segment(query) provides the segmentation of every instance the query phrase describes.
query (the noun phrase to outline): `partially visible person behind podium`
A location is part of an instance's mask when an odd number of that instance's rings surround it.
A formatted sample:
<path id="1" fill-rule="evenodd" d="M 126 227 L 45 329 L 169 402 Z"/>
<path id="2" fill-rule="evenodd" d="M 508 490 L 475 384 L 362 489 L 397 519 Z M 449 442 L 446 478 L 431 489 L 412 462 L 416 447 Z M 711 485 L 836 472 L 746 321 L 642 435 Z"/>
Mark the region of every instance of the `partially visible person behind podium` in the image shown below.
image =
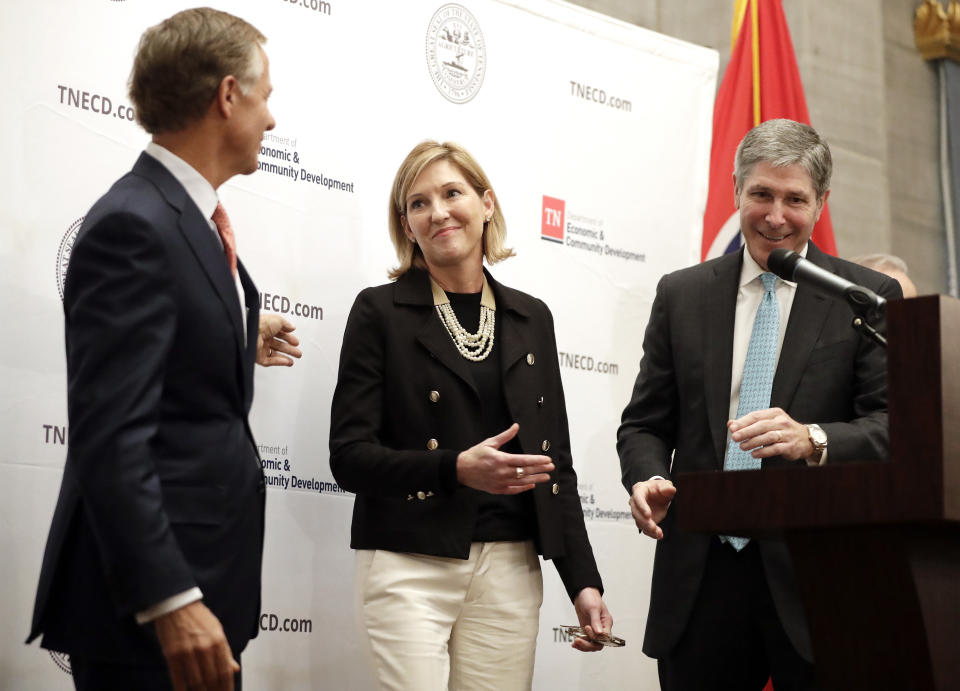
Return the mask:
<path id="1" fill-rule="evenodd" d="M 781 280 L 767 270 L 767 256 L 777 247 L 794 250 L 819 267 L 890 298 L 900 297 L 900 288 L 891 278 L 823 253 L 809 240 L 828 196 L 832 165 L 828 144 L 809 126 L 787 120 L 770 120 L 749 131 L 738 147 L 734 168 L 735 201 L 746 249 L 664 276 L 658 286 L 644 340 L 640 370 L 617 436 L 623 478 L 638 529 L 657 541 L 650 605 L 643 651 L 657 660 L 662 688 L 668 691 L 761 690 L 771 675 L 777 691 L 815 689 L 811 643 L 788 551 L 783 542 L 681 532 L 676 518 L 683 509 L 683 471 L 734 471 L 773 465 L 811 465 L 884 459 L 888 452 L 885 352 L 850 327 L 854 315 L 844 301 L 821 294 L 811 286 Z"/>
<path id="2" fill-rule="evenodd" d="M 472 156 L 456 144 L 425 141 L 410 151 L 396 174 L 389 203 L 389 228 L 400 264 L 389 274 L 396 282 L 361 291 L 347 320 L 332 408 L 330 464 L 337 483 L 356 494 L 350 547 L 356 549 L 358 606 L 369 639 L 376 679 L 381 689 L 520 691 L 531 687 L 542 587 L 538 552 L 554 562 L 582 624 L 597 633 L 609 633 L 613 622 L 601 598 L 602 586 L 584 523 L 573 466 L 552 318 L 544 302 L 498 283 L 484 267 L 514 255 L 505 245 L 505 220 L 487 177 Z M 598 645 L 577 638 L 574 648 L 597 651 Z"/>
<path id="3" fill-rule="evenodd" d="M 260 461 L 247 419 L 253 394 L 254 363 L 288 366 L 300 354 L 291 324 L 278 315 L 259 315 L 258 291 L 237 255 L 238 240 L 217 195 L 217 188 L 234 175 L 255 172 L 262 134 L 275 126 L 266 102 L 272 90 L 263 34 L 242 19 L 210 9 L 184 10 L 146 31 L 141 38 L 129 83 L 139 122 L 153 137 L 132 168 L 89 210 L 75 242 L 65 281 L 64 302 L 68 386 L 69 446 L 60 492 L 45 551 L 29 641 L 43 633 L 42 646 L 69 654 L 77 689 L 232 689 L 240 686 L 239 656 L 258 628 L 265 488 Z"/>
<path id="4" fill-rule="evenodd" d="M 850 261 L 869 268 L 892 277 L 900 284 L 904 298 L 917 297 L 918 293 L 917 288 L 909 276 L 906 262 L 898 256 L 881 253 L 874 253 L 852 257 Z"/>

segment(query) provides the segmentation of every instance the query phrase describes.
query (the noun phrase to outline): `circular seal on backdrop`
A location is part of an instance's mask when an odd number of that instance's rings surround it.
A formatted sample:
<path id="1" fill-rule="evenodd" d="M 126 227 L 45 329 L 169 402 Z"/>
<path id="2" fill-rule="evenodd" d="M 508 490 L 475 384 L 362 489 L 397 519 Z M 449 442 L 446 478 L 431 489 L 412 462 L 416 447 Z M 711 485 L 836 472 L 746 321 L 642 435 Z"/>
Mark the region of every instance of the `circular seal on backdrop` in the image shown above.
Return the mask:
<path id="1" fill-rule="evenodd" d="M 60 245 L 57 256 L 56 267 L 56 278 L 58 290 L 62 301 L 64 297 L 64 285 L 68 266 L 73 246 L 80 228 L 85 217 L 80 217 L 71 224 L 62 239 Z"/>
<path id="2" fill-rule="evenodd" d="M 48 651 L 55 664 L 64 672 L 68 674 L 72 674 L 72 670 L 70 662 L 70 658 L 69 654 L 52 650 Z"/>
<path id="3" fill-rule="evenodd" d="M 439 8 L 430 20 L 426 37 L 426 59 L 431 78 L 441 94 L 451 102 L 461 104 L 470 101 L 478 92 L 483 82 L 486 64 L 486 50 L 483 35 L 476 19 L 466 8 L 458 4 L 450 3 Z"/>

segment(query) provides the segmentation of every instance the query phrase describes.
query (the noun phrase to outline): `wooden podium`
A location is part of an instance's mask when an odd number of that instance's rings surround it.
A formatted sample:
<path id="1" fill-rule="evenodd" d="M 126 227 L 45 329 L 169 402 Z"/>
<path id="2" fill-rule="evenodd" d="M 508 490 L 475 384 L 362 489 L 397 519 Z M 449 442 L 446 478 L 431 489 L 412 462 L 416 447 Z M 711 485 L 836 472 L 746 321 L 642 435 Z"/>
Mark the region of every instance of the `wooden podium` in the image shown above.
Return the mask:
<path id="1" fill-rule="evenodd" d="M 754 471 L 681 474 L 677 480 L 684 499 L 678 518 L 681 530 L 760 537 L 782 536 L 792 555 L 812 637 L 819 685 L 824 691 L 885 690 L 960 690 L 960 301 L 940 295 L 890 302 L 887 307 L 889 422 L 891 460 L 886 462 L 830 464 L 815 468 L 783 467 Z"/>

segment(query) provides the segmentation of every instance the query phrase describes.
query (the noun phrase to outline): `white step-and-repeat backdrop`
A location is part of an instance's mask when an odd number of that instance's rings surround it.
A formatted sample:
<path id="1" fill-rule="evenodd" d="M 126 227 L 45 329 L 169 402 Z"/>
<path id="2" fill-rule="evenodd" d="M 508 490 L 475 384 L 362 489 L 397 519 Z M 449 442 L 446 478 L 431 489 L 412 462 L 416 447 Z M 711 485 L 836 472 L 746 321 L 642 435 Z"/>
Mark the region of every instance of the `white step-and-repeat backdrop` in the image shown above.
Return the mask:
<path id="1" fill-rule="evenodd" d="M 635 377 L 642 337 L 657 280 L 664 272 L 696 262 L 706 193 L 711 119 L 718 55 L 556 0 L 233 0 L 219 6 L 252 22 L 268 36 L 276 127 L 264 140 L 260 172 L 228 182 L 220 191 L 237 231 L 240 253 L 258 284 L 264 309 L 282 312 L 295 322 L 306 354 L 293 369 L 258 370 L 253 425 L 269 482 L 261 633 L 244 654 L 245 684 L 250 689 L 373 689 L 354 619 L 349 527 L 353 497 L 336 486 L 328 467 L 329 406 L 346 315 L 358 290 L 384 281 L 394 259 L 386 228 L 387 197 L 394 172 L 409 148 L 426 137 L 464 144 L 485 167 L 504 209 L 516 257 L 494 268 L 497 280 L 544 298 L 554 312 L 580 494 L 618 635 L 628 639 L 627 648 L 587 656 L 573 651 L 557 627 L 577 621 L 554 569 L 547 564 L 534 688 L 538 689 L 656 689 L 656 665 L 640 653 L 648 601 L 653 545 L 633 525 L 620 481 L 614 434 Z M 24 645 L 42 552 L 61 476 L 67 435 L 61 289 L 73 239 L 88 206 L 131 166 L 148 138 L 133 120 L 125 86 L 137 39 L 144 29 L 190 4 L 171 0 L 49 0 L 45 2 L 4 2 L 0 10 L 0 52 L 4 73 L 0 128 L 6 135 L 0 179 L 0 308 L 5 323 L 0 349 L 0 689 L 70 689 L 69 660 Z"/>

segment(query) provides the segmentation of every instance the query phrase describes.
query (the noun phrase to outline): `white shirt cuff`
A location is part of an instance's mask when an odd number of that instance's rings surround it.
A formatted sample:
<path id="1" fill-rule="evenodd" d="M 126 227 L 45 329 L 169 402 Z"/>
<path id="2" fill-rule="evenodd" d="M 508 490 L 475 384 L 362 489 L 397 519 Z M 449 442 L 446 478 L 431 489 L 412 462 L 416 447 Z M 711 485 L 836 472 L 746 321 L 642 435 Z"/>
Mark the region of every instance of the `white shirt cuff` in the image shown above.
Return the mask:
<path id="1" fill-rule="evenodd" d="M 138 624 L 143 624 L 151 622 L 164 615 L 194 602 L 201 600 L 203 596 L 199 587 L 193 587 L 188 590 L 165 599 L 157 603 L 146 609 L 136 613 L 135 617 Z"/>

